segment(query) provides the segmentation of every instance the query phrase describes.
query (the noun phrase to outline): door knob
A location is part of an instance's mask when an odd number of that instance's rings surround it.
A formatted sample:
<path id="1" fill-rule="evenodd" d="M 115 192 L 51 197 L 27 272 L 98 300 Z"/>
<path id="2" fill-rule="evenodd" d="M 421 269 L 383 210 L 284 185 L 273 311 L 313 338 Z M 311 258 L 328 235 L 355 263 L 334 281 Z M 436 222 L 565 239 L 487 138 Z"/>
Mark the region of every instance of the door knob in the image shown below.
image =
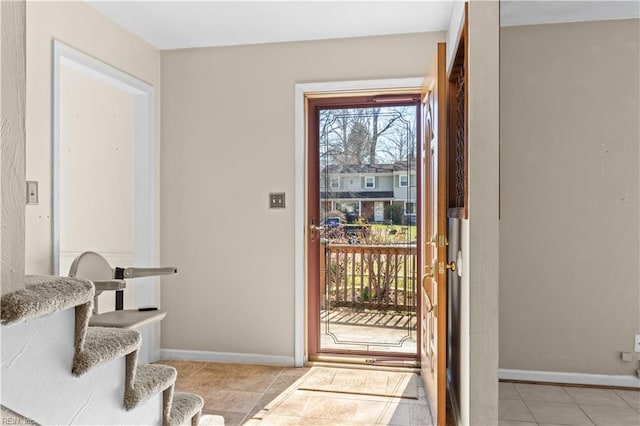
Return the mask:
<path id="1" fill-rule="evenodd" d="M 452 261 L 452 262 L 445 264 L 446 269 L 448 269 L 452 271 L 456 271 L 457 266 L 455 261 Z"/>

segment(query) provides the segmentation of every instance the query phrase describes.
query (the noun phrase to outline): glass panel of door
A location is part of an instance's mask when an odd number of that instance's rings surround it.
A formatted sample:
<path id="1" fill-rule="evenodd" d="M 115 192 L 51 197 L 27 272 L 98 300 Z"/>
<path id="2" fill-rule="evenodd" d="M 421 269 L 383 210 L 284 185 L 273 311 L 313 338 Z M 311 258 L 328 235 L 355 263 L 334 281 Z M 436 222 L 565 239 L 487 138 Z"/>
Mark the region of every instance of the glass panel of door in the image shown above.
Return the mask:
<path id="1" fill-rule="evenodd" d="M 416 167 L 416 121 L 417 105 L 410 105 L 345 108 L 321 108 L 319 112 L 320 232 L 320 352 L 382 353 L 416 355 L 417 270 Z"/>

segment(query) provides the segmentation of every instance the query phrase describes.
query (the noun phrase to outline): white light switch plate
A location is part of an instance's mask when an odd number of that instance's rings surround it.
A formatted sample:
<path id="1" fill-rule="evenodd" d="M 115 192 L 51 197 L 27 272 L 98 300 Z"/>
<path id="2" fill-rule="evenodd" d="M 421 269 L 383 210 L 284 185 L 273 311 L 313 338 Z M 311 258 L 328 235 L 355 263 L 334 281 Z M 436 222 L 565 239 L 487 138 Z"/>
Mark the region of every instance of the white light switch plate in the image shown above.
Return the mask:
<path id="1" fill-rule="evenodd" d="M 27 204 L 38 204 L 38 182 L 36 181 L 28 181 L 26 182 L 27 188 Z"/>
<path id="2" fill-rule="evenodd" d="M 634 351 L 636 352 L 640 352 L 640 335 L 635 335 L 634 347 Z"/>

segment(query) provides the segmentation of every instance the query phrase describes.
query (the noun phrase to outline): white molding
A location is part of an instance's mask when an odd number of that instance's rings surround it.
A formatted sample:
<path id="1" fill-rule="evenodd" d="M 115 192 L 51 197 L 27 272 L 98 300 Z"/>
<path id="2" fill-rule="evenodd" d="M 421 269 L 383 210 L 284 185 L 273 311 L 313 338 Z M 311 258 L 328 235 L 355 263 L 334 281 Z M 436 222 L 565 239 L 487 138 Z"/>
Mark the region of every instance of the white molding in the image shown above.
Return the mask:
<path id="1" fill-rule="evenodd" d="M 193 350 L 161 349 L 160 354 L 160 359 L 167 360 L 189 360 L 194 361 L 217 362 L 243 363 L 260 364 L 268 364 L 286 366 L 294 366 L 294 357 L 257 354 L 222 352 L 201 351 Z"/>
<path id="2" fill-rule="evenodd" d="M 306 119 L 305 96 L 312 94 L 319 94 L 404 89 L 411 89 L 420 90 L 423 84 L 424 78 L 420 77 L 406 78 L 331 82 L 295 84 L 295 167 L 294 246 L 295 259 L 294 272 L 294 362 L 295 366 L 302 366 L 307 359 L 306 352 L 306 284 L 305 230 L 306 186 Z"/>
<path id="3" fill-rule="evenodd" d="M 498 369 L 498 379 L 528 381 L 546 383 L 558 383 L 587 385 L 614 386 L 631 387 L 640 389 L 640 378 L 632 375 L 608 375 L 580 373 L 527 370 L 505 369 Z"/>

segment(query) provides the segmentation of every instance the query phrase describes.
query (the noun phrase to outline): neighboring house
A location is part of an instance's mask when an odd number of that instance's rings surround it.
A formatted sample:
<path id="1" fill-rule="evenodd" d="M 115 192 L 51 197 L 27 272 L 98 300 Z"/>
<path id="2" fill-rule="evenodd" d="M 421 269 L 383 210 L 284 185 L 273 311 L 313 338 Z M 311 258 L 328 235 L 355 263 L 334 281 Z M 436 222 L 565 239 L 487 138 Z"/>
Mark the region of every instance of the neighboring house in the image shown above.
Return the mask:
<path id="1" fill-rule="evenodd" d="M 325 213 L 337 209 L 345 214 L 349 222 L 361 217 L 370 223 L 393 222 L 405 224 L 415 224 L 416 210 L 416 172 L 414 164 L 410 164 L 406 161 L 398 161 L 391 164 L 363 164 L 329 165 L 322 170 L 320 181 L 320 194 L 322 207 Z M 398 215 L 394 215 L 389 207 L 393 205 L 397 206 Z"/>

